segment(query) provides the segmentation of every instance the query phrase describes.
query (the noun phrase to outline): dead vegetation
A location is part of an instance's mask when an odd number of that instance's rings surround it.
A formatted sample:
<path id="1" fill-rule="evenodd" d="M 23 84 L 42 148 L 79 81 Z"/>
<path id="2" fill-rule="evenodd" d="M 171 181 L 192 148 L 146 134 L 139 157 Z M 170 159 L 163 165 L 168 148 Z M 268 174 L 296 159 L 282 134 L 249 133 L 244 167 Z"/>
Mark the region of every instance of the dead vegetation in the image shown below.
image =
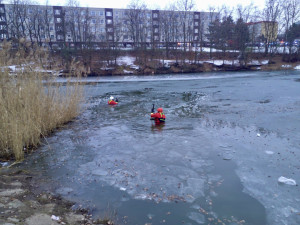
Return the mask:
<path id="1" fill-rule="evenodd" d="M 80 104 L 83 99 L 83 90 L 81 85 L 77 81 L 73 82 L 67 80 L 65 84 L 55 82 L 55 78 L 45 74 L 48 64 L 52 63 L 51 67 L 55 67 L 55 63 L 51 59 L 47 50 L 36 46 L 30 47 L 24 40 L 20 40 L 17 46 L 13 46 L 10 42 L 4 42 L 0 51 L 0 158 L 22 160 L 24 157 L 24 150 L 38 146 L 41 138 L 47 135 L 56 128 L 73 119 L 80 113 Z M 76 71 L 80 74 L 80 69 L 73 68 Z"/>

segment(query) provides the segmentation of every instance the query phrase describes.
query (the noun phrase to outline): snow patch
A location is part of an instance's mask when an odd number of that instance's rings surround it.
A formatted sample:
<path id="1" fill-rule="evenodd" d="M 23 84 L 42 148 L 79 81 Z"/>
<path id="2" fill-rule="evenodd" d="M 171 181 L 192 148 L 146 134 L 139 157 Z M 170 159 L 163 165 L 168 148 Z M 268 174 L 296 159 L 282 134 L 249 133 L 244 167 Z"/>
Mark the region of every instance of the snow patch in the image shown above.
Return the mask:
<path id="1" fill-rule="evenodd" d="M 295 186 L 296 185 L 296 181 L 292 179 L 281 176 L 281 177 L 278 178 L 278 182 L 281 183 L 283 183 L 289 185 L 294 185 Z"/>
<path id="2" fill-rule="evenodd" d="M 299 65 L 294 68 L 295 69 L 300 70 L 300 65 Z"/>

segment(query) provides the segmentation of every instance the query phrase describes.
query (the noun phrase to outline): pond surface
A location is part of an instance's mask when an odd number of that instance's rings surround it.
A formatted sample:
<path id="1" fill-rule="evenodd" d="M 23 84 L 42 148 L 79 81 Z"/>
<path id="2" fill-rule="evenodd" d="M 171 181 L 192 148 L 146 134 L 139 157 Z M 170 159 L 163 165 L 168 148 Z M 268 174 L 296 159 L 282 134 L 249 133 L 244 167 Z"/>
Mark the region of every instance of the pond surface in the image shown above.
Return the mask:
<path id="1" fill-rule="evenodd" d="M 300 72 L 213 73 L 190 75 L 174 75 L 139 77 L 106 77 L 87 79 L 85 86 L 87 101 L 84 112 L 73 122 L 47 140 L 42 147 L 25 161 L 24 167 L 45 177 L 45 181 L 40 186 L 77 202 L 76 207 L 89 207 L 95 218 L 111 217 L 119 224 L 141 225 L 148 224 L 164 224 L 168 225 L 187 224 L 250 224 L 255 225 L 300 224 L 300 190 L 298 186 L 278 182 L 278 178 L 282 176 L 292 179 L 300 184 Z M 167 118 L 164 126 L 157 126 L 148 118 L 153 104 L 163 108 Z M 108 98 L 112 95 L 119 99 L 119 105 L 112 107 L 107 105 Z"/>

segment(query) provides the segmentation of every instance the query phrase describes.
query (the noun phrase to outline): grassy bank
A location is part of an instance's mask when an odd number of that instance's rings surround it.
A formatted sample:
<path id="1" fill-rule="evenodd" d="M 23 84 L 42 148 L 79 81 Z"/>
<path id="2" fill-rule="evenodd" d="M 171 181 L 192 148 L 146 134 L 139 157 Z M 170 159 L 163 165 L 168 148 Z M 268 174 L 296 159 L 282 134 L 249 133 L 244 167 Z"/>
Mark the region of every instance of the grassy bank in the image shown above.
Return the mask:
<path id="1" fill-rule="evenodd" d="M 60 84 L 56 83 L 54 79 L 48 77 L 46 83 L 44 73 L 40 71 L 42 67 L 48 63 L 49 57 L 46 51 L 38 48 L 34 49 L 26 49 L 26 43 L 21 42 L 17 49 L 13 49 L 9 43 L 5 43 L 0 52 L 0 63 L 1 67 L 0 72 L 0 158 L 22 160 L 24 157 L 24 149 L 29 149 L 39 145 L 41 138 L 47 135 L 55 129 L 60 126 L 76 117 L 80 111 L 80 104 L 83 99 L 83 91 L 79 83 L 69 82 L 63 86 Z M 9 65 L 16 65 L 19 69 L 12 72 Z"/>

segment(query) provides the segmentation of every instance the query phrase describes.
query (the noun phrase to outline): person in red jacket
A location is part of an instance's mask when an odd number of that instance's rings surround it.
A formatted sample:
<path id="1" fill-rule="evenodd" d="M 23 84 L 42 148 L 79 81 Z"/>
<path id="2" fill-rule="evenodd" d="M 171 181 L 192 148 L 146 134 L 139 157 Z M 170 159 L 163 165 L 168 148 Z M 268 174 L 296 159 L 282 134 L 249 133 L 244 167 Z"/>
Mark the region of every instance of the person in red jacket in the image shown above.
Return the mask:
<path id="1" fill-rule="evenodd" d="M 109 105 L 117 105 L 118 104 L 118 100 L 117 98 L 115 102 L 113 95 L 112 97 L 111 95 L 110 98 L 108 102 Z"/>
<path id="2" fill-rule="evenodd" d="M 154 120 L 156 125 L 158 125 L 165 122 L 166 117 L 164 113 L 163 114 L 163 110 L 162 108 L 158 108 L 157 111 L 157 113 L 154 113 L 154 108 L 152 111 L 151 116 L 151 120 Z"/>

